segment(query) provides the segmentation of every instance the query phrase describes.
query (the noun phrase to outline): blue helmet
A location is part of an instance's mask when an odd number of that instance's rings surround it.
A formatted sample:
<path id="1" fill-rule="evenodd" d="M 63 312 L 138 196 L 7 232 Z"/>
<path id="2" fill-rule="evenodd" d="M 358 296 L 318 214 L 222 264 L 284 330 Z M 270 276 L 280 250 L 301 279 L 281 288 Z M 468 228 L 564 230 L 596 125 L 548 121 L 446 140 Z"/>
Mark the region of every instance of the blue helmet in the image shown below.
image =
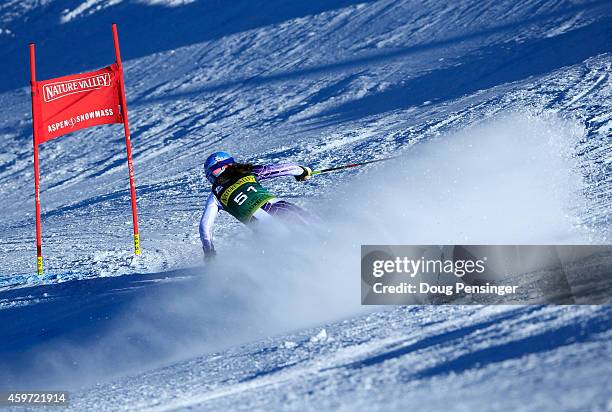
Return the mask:
<path id="1" fill-rule="evenodd" d="M 222 151 L 218 151 L 211 154 L 207 159 L 205 163 L 205 167 L 206 175 L 207 179 L 212 183 L 214 183 L 215 179 L 225 170 L 226 166 L 235 162 L 232 156 L 227 153 Z"/>

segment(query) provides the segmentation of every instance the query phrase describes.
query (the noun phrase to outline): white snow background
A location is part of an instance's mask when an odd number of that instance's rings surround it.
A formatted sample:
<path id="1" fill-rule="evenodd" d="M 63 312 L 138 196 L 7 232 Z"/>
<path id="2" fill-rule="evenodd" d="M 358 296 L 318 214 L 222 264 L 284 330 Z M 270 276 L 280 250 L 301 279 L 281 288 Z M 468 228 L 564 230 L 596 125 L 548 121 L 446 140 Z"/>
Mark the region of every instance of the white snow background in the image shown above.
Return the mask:
<path id="1" fill-rule="evenodd" d="M 364 308 L 359 305 L 359 245 L 364 244 L 549 244 L 608 243 L 610 239 L 612 6 L 606 1 L 466 1 L 458 2 L 364 1 L 77 1 L 31 0 L 0 3 L 0 46 L 3 74 L 0 79 L 0 210 L 0 389 L 51 388 L 70 389 L 72 410 L 270 410 L 403 410 L 416 407 L 423 410 L 612 410 L 610 369 L 612 312 L 607 307 L 434 307 Z M 45 277 L 35 276 L 34 203 L 27 42 L 36 41 L 39 79 L 103 67 L 113 61 L 111 22 L 118 22 L 132 134 L 143 256 L 132 257 L 130 205 L 122 128 L 116 125 L 87 129 L 41 145 L 41 191 Z M 393 162 L 317 176 L 305 184 L 286 179 L 270 181 L 269 189 L 317 214 L 324 223 L 311 231 L 278 229 L 271 237 L 257 236 L 224 215 L 217 220 L 215 236 L 219 259 L 203 265 L 197 225 L 209 189 L 202 166 L 209 151 L 225 149 L 240 159 L 257 163 L 292 161 L 318 168 L 399 155 Z"/>

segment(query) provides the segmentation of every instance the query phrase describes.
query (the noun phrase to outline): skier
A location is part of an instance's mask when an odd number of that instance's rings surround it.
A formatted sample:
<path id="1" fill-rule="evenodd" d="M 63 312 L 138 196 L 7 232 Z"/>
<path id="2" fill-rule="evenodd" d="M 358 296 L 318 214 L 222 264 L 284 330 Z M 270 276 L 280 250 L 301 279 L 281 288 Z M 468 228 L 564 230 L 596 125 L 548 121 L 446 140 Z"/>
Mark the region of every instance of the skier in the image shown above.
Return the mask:
<path id="1" fill-rule="evenodd" d="M 228 153 L 220 151 L 210 154 L 205 163 L 206 177 L 212 185 L 211 193 L 206 202 L 199 226 L 199 231 L 205 258 L 212 258 L 215 254 L 212 232 L 214 222 L 219 210 L 224 210 L 229 213 L 244 224 L 265 221 L 276 216 L 308 225 L 310 221 L 308 213 L 296 205 L 276 197 L 268 192 L 258 181 L 283 176 L 294 176 L 297 181 L 306 181 L 312 176 L 312 170 L 308 167 L 295 164 L 255 165 L 237 163 Z"/>

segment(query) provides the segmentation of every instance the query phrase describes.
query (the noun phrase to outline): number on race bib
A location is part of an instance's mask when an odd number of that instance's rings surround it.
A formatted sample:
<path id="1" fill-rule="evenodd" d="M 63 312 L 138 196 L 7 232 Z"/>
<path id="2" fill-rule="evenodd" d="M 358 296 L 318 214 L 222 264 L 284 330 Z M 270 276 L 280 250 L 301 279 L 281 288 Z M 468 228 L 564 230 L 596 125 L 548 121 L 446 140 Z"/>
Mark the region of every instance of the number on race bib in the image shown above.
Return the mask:
<path id="1" fill-rule="evenodd" d="M 234 200 L 238 205 L 242 205 L 244 202 L 248 197 L 246 194 L 241 192 L 241 193 L 237 195 L 234 199 Z"/>

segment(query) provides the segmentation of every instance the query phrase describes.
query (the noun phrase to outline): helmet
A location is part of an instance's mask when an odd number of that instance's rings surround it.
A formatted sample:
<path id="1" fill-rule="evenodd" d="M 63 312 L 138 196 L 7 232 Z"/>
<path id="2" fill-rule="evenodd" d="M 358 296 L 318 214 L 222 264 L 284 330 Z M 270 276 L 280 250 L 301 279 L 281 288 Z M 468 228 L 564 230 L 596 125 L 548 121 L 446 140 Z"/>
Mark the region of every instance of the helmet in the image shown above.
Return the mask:
<path id="1" fill-rule="evenodd" d="M 215 179 L 225 170 L 226 166 L 235 162 L 232 156 L 227 153 L 222 151 L 218 151 L 211 154 L 207 159 L 205 163 L 205 167 L 206 175 L 207 179 L 212 183 L 214 183 Z"/>

